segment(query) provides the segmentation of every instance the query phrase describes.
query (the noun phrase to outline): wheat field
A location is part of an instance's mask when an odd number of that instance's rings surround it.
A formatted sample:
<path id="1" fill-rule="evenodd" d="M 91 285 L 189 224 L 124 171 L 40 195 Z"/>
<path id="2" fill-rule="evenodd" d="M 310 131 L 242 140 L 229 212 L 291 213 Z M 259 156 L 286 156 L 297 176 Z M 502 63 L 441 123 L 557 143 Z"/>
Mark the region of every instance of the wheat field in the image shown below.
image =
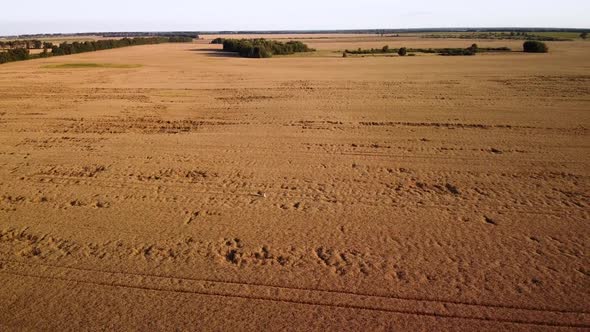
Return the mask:
<path id="1" fill-rule="evenodd" d="M 517 52 L 523 42 L 380 37 L 375 35 L 273 36 L 268 38 L 298 38 L 318 50 L 314 54 L 255 60 L 229 56 L 208 43 L 215 35 L 191 44 L 148 45 L 0 65 L 0 285 L 0 328 L 6 330 L 258 330 L 379 331 L 402 330 L 545 330 L 590 328 L 589 234 L 590 178 L 590 42 L 550 42 L 548 55 Z M 466 47 L 474 43 L 484 47 L 510 46 L 515 52 L 464 57 L 443 57 L 434 55 L 342 57 L 342 50 L 372 47 Z"/>

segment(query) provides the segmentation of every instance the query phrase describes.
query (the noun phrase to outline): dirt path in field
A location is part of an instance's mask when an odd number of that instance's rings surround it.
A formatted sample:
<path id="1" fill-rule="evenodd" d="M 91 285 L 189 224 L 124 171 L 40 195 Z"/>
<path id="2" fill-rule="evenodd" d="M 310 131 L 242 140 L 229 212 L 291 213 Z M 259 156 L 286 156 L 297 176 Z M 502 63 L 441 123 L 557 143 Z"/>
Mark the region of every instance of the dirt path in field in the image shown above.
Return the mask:
<path id="1" fill-rule="evenodd" d="M 0 285 L 0 327 L 9 330 L 229 330 L 544 330 L 590 328 L 589 290 L 590 96 L 589 42 L 550 43 L 552 52 L 546 55 L 509 54 L 468 57 L 338 57 L 339 49 L 401 44 L 376 37 L 327 38 L 308 41 L 322 52 L 320 56 L 258 60 L 219 56 L 207 43 L 143 46 L 2 65 L 0 69 Z M 458 41 L 407 39 L 402 46 L 455 47 Z M 46 65 L 67 63 L 134 65 L 97 68 L 51 68 Z"/>

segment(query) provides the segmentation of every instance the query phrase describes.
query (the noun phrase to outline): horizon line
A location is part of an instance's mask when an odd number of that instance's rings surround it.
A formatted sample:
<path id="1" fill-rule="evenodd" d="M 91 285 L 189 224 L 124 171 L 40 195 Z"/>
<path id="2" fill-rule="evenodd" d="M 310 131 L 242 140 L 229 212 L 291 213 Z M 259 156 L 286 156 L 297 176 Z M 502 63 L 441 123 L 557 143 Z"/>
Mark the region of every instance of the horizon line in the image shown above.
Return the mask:
<path id="1" fill-rule="evenodd" d="M 71 35 L 93 35 L 123 33 L 131 34 L 136 33 L 191 33 L 207 35 L 210 34 L 253 34 L 258 33 L 262 34 L 267 33 L 275 34 L 290 33 L 315 34 L 322 33 L 343 33 L 350 32 L 369 33 L 373 32 L 382 33 L 424 32 L 478 32 L 473 30 L 498 31 L 503 32 L 503 30 L 544 32 L 560 31 L 561 32 L 579 32 L 590 31 L 590 28 L 551 27 L 543 27 L 539 26 L 533 27 L 519 26 L 475 27 L 446 27 L 412 28 L 389 28 L 337 29 L 283 29 L 267 30 L 261 29 L 247 30 L 135 30 L 92 31 L 70 32 L 47 32 L 1 35 L 0 38 L 25 36 L 48 35 L 64 36 Z"/>

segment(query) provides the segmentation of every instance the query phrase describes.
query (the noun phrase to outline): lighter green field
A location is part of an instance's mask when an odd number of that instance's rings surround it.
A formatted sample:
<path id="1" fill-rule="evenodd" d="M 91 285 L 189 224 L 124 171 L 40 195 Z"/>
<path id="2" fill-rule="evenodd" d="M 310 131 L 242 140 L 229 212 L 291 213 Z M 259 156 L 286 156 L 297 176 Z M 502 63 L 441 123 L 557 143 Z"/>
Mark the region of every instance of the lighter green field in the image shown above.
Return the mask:
<path id="1" fill-rule="evenodd" d="M 570 39 L 574 40 L 580 38 L 580 33 L 578 32 L 535 32 L 534 35 L 549 37 L 566 39 Z"/>
<path id="2" fill-rule="evenodd" d="M 42 68 L 60 69 L 83 68 L 137 68 L 142 66 L 138 64 L 122 64 L 100 63 L 64 63 L 62 64 L 56 64 L 46 65 Z"/>

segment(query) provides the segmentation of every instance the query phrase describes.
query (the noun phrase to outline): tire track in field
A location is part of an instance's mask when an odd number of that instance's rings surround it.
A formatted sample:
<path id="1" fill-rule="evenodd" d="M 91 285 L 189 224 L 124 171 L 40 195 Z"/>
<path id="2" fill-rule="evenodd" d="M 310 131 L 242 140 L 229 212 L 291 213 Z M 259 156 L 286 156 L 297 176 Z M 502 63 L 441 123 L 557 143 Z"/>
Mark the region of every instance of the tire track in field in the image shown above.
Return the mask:
<path id="1" fill-rule="evenodd" d="M 58 266 L 46 264 L 34 264 L 8 260 L 1 260 L 0 273 L 7 275 L 68 282 L 80 283 L 106 287 L 116 287 L 148 291 L 168 292 L 241 299 L 340 308 L 344 309 L 377 311 L 386 313 L 419 316 L 426 316 L 444 319 L 457 319 L 552 327 L 583 328 L 590 328 L 590 313 L 583 311 L 553 310 L 505 305 L 482 304 L 426 299 L 414 299 L 392 296 L 361 294 L 352 292 L 298 287 L 276 286 L 252 283 L 166 276 L 127 272 L 119 272 Z"/>

